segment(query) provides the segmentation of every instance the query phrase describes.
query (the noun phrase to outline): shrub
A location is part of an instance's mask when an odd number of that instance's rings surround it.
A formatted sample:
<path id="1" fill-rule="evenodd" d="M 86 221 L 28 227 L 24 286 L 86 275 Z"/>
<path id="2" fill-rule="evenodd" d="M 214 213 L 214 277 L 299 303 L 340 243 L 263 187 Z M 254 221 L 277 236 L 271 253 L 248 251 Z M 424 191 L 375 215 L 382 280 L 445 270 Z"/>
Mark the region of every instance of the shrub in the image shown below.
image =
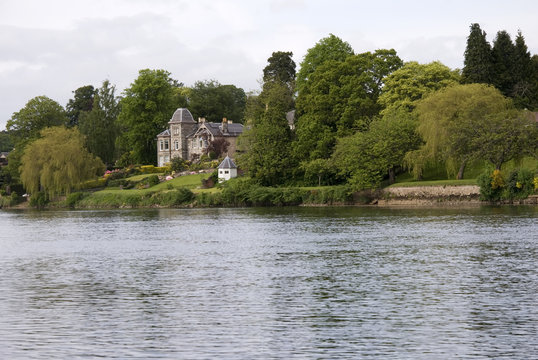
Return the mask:
<path id="1" fill-rule="evenodd" d="M 34 193 L 30 198 L 30 206 L 38 208 L 43 208 L 49 201 L 49 200 L 46 193 L 39 191 L 41 192 Z"/>
<path id="2" fill-rule="evenodd" d="M 171 161 L 170 166 L 171 170 L 175 172 L 180 172 L 186 170 L 188 166 L 185 160 L 184 160 L 180 157 L 173 157 Z"/>
<path id="3" fill-rule="evenodd" d="M 76 204 L 80 202 L 86 195 L 85 193 L 80 192 L 77 192 L 67 195 L 66 200 L 66 206 L 73 208 Z"/>
<path id="4" fill-rule="evenodd" d="M 492 171 L 488 169 L 477 177 L 477 182 L 480 188 L 480 200 L 487 201 L 497 201 L 501 199 L 504 181 L 501 174 L 498 170 Z"/>
<path id="5" fill-rule="evenodd" d="M 154 201 L 156 200 L 160 205 L 165 206 L 176 206 L 180 205 L 187 204 L 193 201 L 195 197 L 194 193 L 190 190 L 186 188 L 180 188 L 175 190 L 156 193 L 155 196 Z"/>
<path id="6" fill-rule="evenodd" d="M 522 199 L 526 198 L 533 193 L 534 187 L 534 179 L 533 174 L 530 170 L 524 169 L 520 169 L 512 171 L 508 179 L 506 186 L 506 193 L 504 197 L 510 200 L 515 199 Z"/>
<path id="7" fill-rule="evenodd" d="M 107 181 L 109 181 L 105 178 L 97 178 L 99 179 L 89 180 L 80 184 L 78 188 L 81 189 L 86 189 L 103 188 L 107 185 Z"/>

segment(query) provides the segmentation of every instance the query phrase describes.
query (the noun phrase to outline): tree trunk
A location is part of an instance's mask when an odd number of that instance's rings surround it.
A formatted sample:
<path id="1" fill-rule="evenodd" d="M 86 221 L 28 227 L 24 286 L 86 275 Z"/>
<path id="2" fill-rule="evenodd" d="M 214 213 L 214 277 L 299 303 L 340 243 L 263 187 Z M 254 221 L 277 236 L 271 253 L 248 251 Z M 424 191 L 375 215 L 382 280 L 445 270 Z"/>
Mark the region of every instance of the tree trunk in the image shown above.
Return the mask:
<path id="1" fill-rule="evenodd" d="M 318 175 L 318 186 L 321 186 L 321 175 Z"/>
<path id="2" fill-rule="evenodd" d="M 462 180 L 463 178 L 465 168 L 466 164 L 466 160 L 463 160 L 460 166 L 457 176 L 457 180 Z"/>
<path id="3" fill-rule="evenodd" d="M 388 173 L 389 171 L 389 184 L 394 184 L 395 182 L 395 172 L 393 167 L 390 167 Z"/>

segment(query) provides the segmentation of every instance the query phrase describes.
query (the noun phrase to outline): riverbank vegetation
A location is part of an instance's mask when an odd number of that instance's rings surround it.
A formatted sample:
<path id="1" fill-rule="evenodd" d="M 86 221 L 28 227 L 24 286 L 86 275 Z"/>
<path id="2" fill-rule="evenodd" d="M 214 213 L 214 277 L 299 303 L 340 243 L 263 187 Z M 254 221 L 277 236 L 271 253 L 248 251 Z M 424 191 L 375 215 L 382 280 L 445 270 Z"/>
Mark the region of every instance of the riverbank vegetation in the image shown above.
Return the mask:
<path id="1" fill-rule="evenodd" d="M 199 81 L 190 87 L 173 78 L 168 71 L 144 69 L 127 89 L 117 96 L 115 87 L 106 79 L 98 89 L 89 84 L 78 88 L 65 108 L 46 96 L 32 99 L 8 121 L 7 130 L 0 134 L 1 149 L 9 148 L 8 165 L 0 167 L 0 206 L 12 206 L 22 199 L 21 194 L 30 193 L 31 203 L 39 207 L 55 204 L 84 207 L 165 206 L 235 206 L 368 203 L 378 189 L 395 184 L 430 184 L 425 181 L 442 181 L 446 184 L 480 184 L 483 201 L 506 201 L 523 198 L 536 192 L 538 172 L 538 55 L 531 55 L 520 32 L 513 42 L 508 33 L 500 30 L 491 45 L 478 24 L 471 24 L 462 69 L 451 69 L 439 62 L 424 64 L 401 59 L 394 49 L 357 52 L 345 41 L 332 34 L 322 39 L 307 51 L 297 71 L 292 52 L 274 51 L 264 68 L 260 92 L 248 94 L 233 85 L 223 85 L 214 80 Z M 245 130 L 239 139 L 236 161 L 244 177 L 213 188 L 217 177 L 203 182 L 209 175 L 198 171 L 213 171 L 220 161 L 214 151 L 191 163 L 176 159 L 168 167 L 156 168 L 156 135 L 164 129 L 172 114 L 177 107 L 189 107 L 195 116 L 215 121 L 223 117 L 245 124 Z"/>

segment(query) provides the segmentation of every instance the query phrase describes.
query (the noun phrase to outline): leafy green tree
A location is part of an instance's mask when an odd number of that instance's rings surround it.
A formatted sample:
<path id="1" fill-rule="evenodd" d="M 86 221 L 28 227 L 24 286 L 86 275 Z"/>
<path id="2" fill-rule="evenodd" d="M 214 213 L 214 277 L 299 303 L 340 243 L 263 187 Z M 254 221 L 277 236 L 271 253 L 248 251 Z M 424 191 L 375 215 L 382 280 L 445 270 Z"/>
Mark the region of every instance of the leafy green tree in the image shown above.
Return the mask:
<path id="1" fill-rule="evenodd" d="M 3 130 L 4 131 L 0 131 L 0 152 L 8 152 L 12 150 L 14 146 L 11 140 L 7 131 Z"/>
<path id="2" fill-rule="evenodd" d="M 381 182 L 388 177 L 390 183 L 394 183 L 396 171 L 402 167 L 404 157 L 406 153 L 419 147 L 421 143 L 420 137 L 416 131 L 417 122 L 412 114 L 403 110 L 390 112 L 372 122 L 368 131 L 364 132 L 358 132 L 351 136 L 339 139 L 332 160 L 340 176 L 346 178 L 355 189 L 375 188 L 380 186 Z"/>
<path id="3" fill-rule="evenodd" d="M 236 122 L 243 122 L 246 102 L 246 95 L 243 89 L 235 87 L 234 85 L 221 85 L 217 80 L 211 80 L 207 81 L 197 81 L 188 93 L 189 101 L 189 109 L 195 118 L 204 117 L 207 121 L 216 122 L 220 122 L 225 117 Z"/>
<path id="4" fill-rule="evenodd" d="M 100 88 L 95 91 L 94 102 L 91 111 L 81 112 L 79 119 L 79 129 L 86 139 L 86 145 L 89 151 L 100 158 L 106 165 L 112 165 L 115 159 L 115 143 L 119 132 L 116 121 L 120 111 L 119 101 L 115 94 L 115 86 L 111 85 L 109 81 L 105 80 Z"/>
<path id="5" fill-rule="evenodd" d="M 538 145 L 538 126 L 533 115 L 527 111 L 510 109 L 501 112 L 488 114 L 484 119 L 473 117 L 464 118 L 459 124 L 451 123 L 449 129 L 452 141 L 451 146 L 459 153 L 464 153 L 475 159 L 487 160 L 494 165 L 496 170 L 500 170 L 503 164 L 514 159 L 520 159 L 527 155 L 533 155 Z"/>
<path id="6" fill-rule="evenodd" d="M 511 96 L 515 83 L 514 71 L 515 65 L 515 47 L 509 35 L 506 31 L 499 31 L 497 34 L 493 44 L 492 52 L 494 69 L 491 83 L 501 91 L 506 96 Z"/>
<path id="7" fill-rule="evenodd" d="M 26 105 L 20 110 L 14 113 L 11 118 L 7 123 L 6 128 L 15 147 L 24 147 L 25 144 L 39 137 L 40 131 L 47 127 L 67 125 L 68 121 L 65 110 L 55 101 L 45 96 L 38 96 L 28 101 Z"/>
<path id="8" fill-rule="evenodd" d="M 139 77 L 124 92 L 124 97 L 120 102 L 121 110 L 118 117 L 118 122 L 121 134 L 118 138 L 117 143 L 119 150 L 123 153 L 130 153 L 130 160 L 141 164 L 156 164 L 156 147 L 155 136 L 165 128 L 173 113 L 179 105 L 178 90 L 182 85 L 170 77 L 170 73 L 165 70 L 155 70 L 145 69 L 139 71 Z"/>
<path id="9" fill-rule="evenodd" d="M 74 91 L 74 98 L 69 100 L 66 107 L 67 114 L 69 118 L 69 126 L 74 126 L 78 125 L 79 121 L 79 117 L 82 112 L 87 112 L 91 111 L 94 103 L 94 97 L 97 91 L 92 85 L 85 85 L 87 86 L 80 87 Z"/>
<path id="10" fill-rule="evenodd" d="M 317 185 L 321 187 L 322 179 L 325 179 L 325 183 L 328 183 L 330 178 L 334 176 L 334 170 L 330 159 L 325 159 L 319 158 L 309 161 L 305 161 L 301 163 L 301 167 L 304 172 L 304 176 L 307 181 L 310 179 L 315 178 L 317 181 Z"/>
<path id="11" fill-rule="evenodd" d="M 247 133 L 249 146 L 247 153 L 240 157 L 239 162 L 242 167 L 246 168 L 251 178 L 261 185 L 270 186 L 282 184 L 291 178 L 291 172 L 295 165 L 291 153 L 291 143 L 292 135 L 286 119 L 286 113 L 289 109 L 289 100 L 287 96 L 289 89 L 283 83 L 275 82 L 264 87 L 264 91 L 260 94 L 259 101 L 265 105 L 265 109 L 258 113 L 252 124 L 251 130 Z"/>
<path id="12" fill-rule="evenodd" d="M 105 168 L 101 160 L 91 155 L 84 147 L 84 138 L 76 128 L 68 129 L 61 127 L 52 127 L 41 130 L 41 137 L 26 146 L 21 162 L 21 180 L 28 192 L 34 194 L 42 189 L 52 198 L 57 195 L 68 193 L 83 182 L 103 173 Z"/>
<path id="13" fill-rule="evenodd" d="M 334 61 L 328 61 L 321 65 L 311 75 L 302 92 L 297 99 L 297 109 L 299 116 L 296 127 L 297 139 L 295 150 L 300 157 L 312 160 L 318 158 L 329 158 L 336 142 L 336 138 L 350 135 L 356 131 L 367 131 L 370 121 L 381 111 L 381 106 L 378 101 L 383 85 L 383 79 L 395 70 L 402 66 L 402 62 L 394 50 L 378 50 L 374 53 L 366 53 L 350 56 L 344 62 Z"/>
<path id="14" fill-rule="evenodd" d="M 417 102 L 431 93 L 442 88 L 459 83 L 460 77 L 458 70 L 452 70 L 438 61 L 427 64 L 421 64 L 413 61 L 405 64 L 400 68 L 393 72 L 384 79 L 384 86 L 378 102 L 385 108 L 382 113 L 392 112 L 398 109 L 402 109 L 406 111 L 413 111 Z"/>
<path id="15" fill-rule="evenodd" d="M 273 52 L 271 57 L 267 59 L 268 65 L 264 68 L 263 73 L 264 73 L 263 78 L 264 83 L 273 82 L 281 82 L 287 84 L 293 90 L 294 88 L 296 72 L 296 65 L 292 58 L 294 53 L 290 52 L 285 52 L 280 51 L 276 52 Z"/>
<path id="16" fill-rule="evenodd" d="M 415 111 L 419 122 L 417 130 L 424 140 L 424 144 L 420 149 L 410 152 L 406 156 L 406 162 L 413 171 L 416 178 L 420 178 L 424 168 L 431 164 L 445 163 L 448 175 L 457 173 L 457 179 L 463 178 L 463 171 L 468 160 L 472 159 L 477 150 L 476 145 L 473 141 L 475 134 L 471 131 L 459 131 L 460 128 L 472 130 L 466 124 L 479 124 L 487 121 L 490 116 L 507 110 L 512 106 L 510 101 L 506 98 L 494 87 L 483 84 L 468 84 L 464 85 L 456 85 L 439 90 L 418 103 Z M 459 165 L 459 171 L 456 170 Z"/>
<path id="17" fill-rule="evenodd" d="M 464 65 L 462 73 L 462 83 L 491 83 L 493 74 L 493 60 L 491 46 L 486 39 L 486 34 L 476 22 L 470 25 L 470 34 L 467 40 L 467 44 L 464 56 Z"/>
<path id="18" fill-rule="evenodd" d="M 329 36 L 320 40 L 315 46 L 309 49 L 303 59 L 300 65 L 300 69 L 297 74 L 296 87 L 299 93 L 301 93 L 305 85 L 317 68 L 327 61 L 344 61 L 349 56 L 354 54 L 353 50 L 349 44 L 333 34 L 329 34 Z"/>

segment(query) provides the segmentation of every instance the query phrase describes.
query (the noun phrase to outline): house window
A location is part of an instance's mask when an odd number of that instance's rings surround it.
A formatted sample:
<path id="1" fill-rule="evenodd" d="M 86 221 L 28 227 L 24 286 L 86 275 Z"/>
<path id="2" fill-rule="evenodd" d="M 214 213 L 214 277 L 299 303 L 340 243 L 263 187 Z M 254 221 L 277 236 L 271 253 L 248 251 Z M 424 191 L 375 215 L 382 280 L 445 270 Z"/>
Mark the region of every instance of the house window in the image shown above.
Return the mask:
<path id="1" fill-rule="evenodd" d="M 223 174 L 223 170 L 219 170 L 219 174 L 223 175 L 221 174 Z"/>
<path id="2" fill-rule="evenodd" d="M 164 142 L 162 139 L 160 142 L 160 150 L 163 151 L 164 149 Z"/>
<path id="3" fill-rule="evenodd" d="M 165 157 L 161 156 L 159 158 L 159 166 L 163 166 L 164 164 L 164 158 Z"/>
<path id="4" fill-rule="evenodd" d="M 179 143 L 177 140 L 174 142 L 175 150 L 179 150 Z"/>
<path id="5" fill-rule="evenodd" d="M 164 143 L 164 148 L 165 150 L 169 150 L 169 140 L 165 140 Z"/>
<path id="6" fill-rule="evenodd" d="M 229 171 L 227 170 L 225 170 L 225 174 L 229 174 Z"/>
<path id="7" fill-rule="evenodd" d="M 177 127 L 173 127 L 173 131 L 174 135 L 178 135 L 179 133 L 179 128 Z"/>
<path id="8" fill-rule="evenodd" d="M 199 147 L 202 148 L 203 146 L 203 141 L 201 138 L 199 141 Z"/>
<path id="9" fill-rule="evenodd" d="M 164 156 L 164 161 L 163 165 L 170 162 L 169 156 L 167 155 Z"/>

